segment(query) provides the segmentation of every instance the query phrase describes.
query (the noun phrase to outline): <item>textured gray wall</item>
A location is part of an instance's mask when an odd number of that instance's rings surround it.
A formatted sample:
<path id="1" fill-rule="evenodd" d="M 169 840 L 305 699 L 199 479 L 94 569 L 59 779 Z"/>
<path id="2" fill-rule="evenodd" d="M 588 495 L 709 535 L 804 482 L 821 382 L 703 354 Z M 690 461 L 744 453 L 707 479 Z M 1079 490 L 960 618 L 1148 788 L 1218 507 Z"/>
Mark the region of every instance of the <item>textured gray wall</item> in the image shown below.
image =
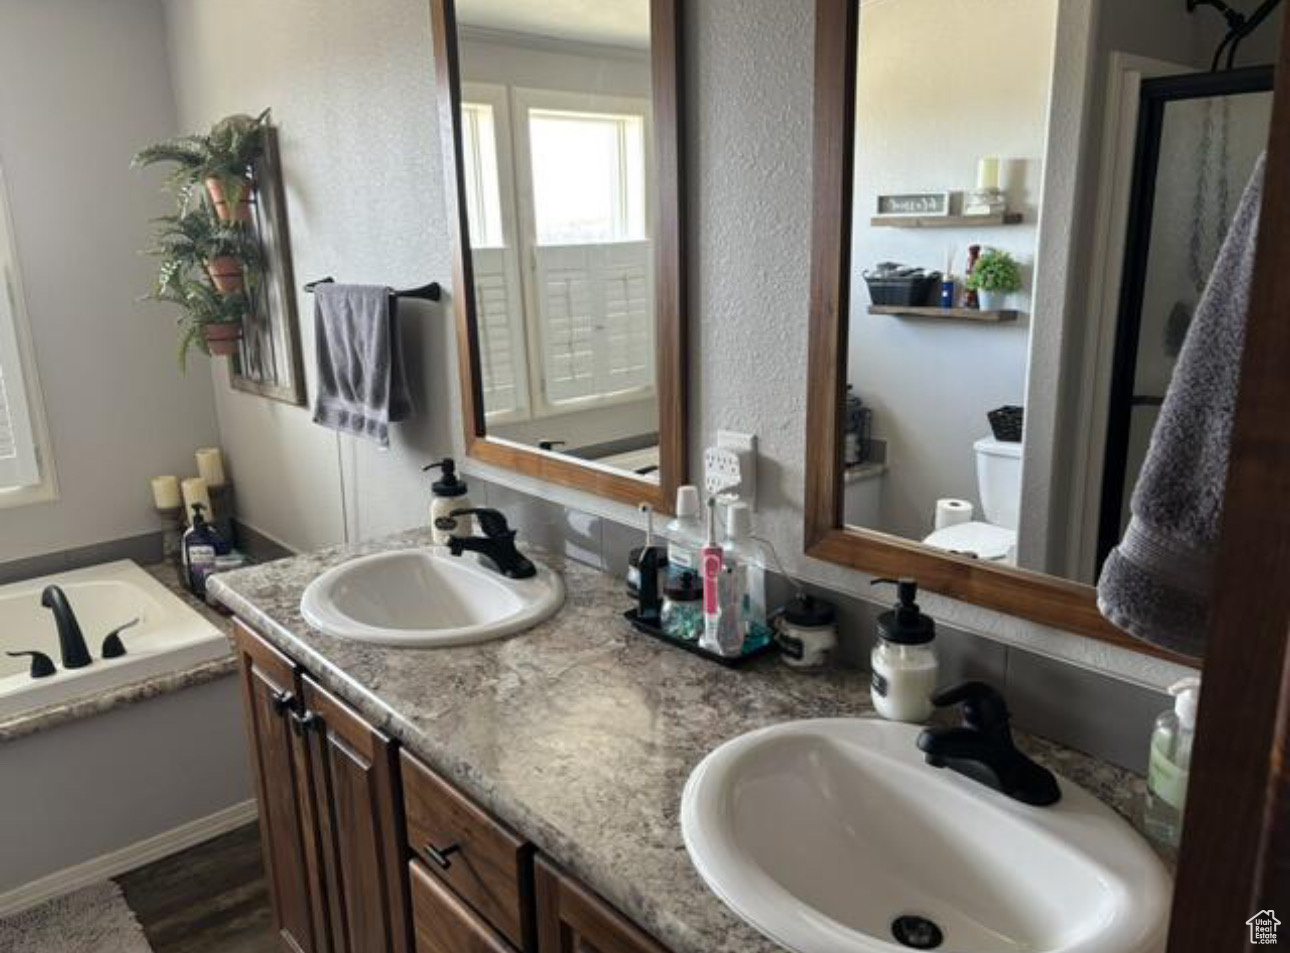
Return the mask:
<path id="1" fill-rule="evenodd" d="M 194 474 L 193 450 L 217 440 L 211 383 L 200 359 L 185 378 L 177 369 L 173 316 L 157 304 L 137 302 L 155 280 L 154 263 L 137 252 L 150 243 L 151 218 L 168 210 L 159 172 L 135 173 L 128 164 L 140 146 L 174 134 L 176 125 L 165 51 L 161 0 L 11 0 L 0 5 L 0 159 L 7 183 L 36 357 L 57 470 L 61 499 L 50 504 L 0 509 L 0 562 L 155 532 L 160 528 L 152 507 L 148 478 L 161 473 Z"/>
<path id="2" fill-rule="evenodd" d="M 836 590 L 867 591 L 868 576 L 802 556 L 802 507 L 806 454 L 830 452 L 805 440 L 813 65 L 813 0 L 691 0 L 685 4 L 686 142 L 691 340 L 690 447 L 695 462 L 719 428 L 755 433 L 760 441 L 757 519 L 790 570 Z M 424 0 L 371 0 L 360 5 L 330 0 L 172 0 L 165 6 L 181 126 L 198 127 L 230 111 L 272 107 L 282 135 L 296 272 L 302 281 L 330 273 L 347 280 L 411 284 L 433 279 L 452 286 L 428 10 Z M 216 374 L 217 408 L 245 522 L 296 550 L 370 536 L 425 523 L 429 492 L 417 467 L 438 452 L 462 451 L 450 303 L 403 319 L 419 381 L 420 416 L 396 430 L 388 454 L 315 428 L 306 412 L 232 393 Z M 1158 688 L 1179 674 L 1179 668 L 980 608 L 929 595 L 927 609 L 964 630 Z M 638 522 L 633 509 L 470 462 L 468 471 L 623 524 Z M 228 43 L 229 22 L 256 24 Z M 306 356 L 312 356 L 312 334 L 305 320 Z"/>

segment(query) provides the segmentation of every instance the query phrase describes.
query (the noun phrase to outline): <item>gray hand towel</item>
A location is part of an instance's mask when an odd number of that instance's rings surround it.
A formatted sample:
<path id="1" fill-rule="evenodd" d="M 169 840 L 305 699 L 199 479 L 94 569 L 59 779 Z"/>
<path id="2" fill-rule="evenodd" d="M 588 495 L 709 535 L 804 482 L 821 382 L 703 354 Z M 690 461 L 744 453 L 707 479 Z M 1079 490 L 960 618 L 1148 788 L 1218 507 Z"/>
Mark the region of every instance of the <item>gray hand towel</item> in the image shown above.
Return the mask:
<path id="1" fill-rule="evenodd" d="M 1136 638 L 1186 655 L 1201 656 L 1204 652 L 1213 555 L 1219 535 L 1231 437 L 1254 268 L 1265 159 L 1259 158 L 1197 310 L 1167 392 L 1142 471 L 1131 500 L 1131 520 L 1124 537 L 1105 564 L 1098 583 L 1098 609 L 1112 623 Z"/>
<path id="2" fill-rule="evenodd" d="M 315 316 L 317 367 L 317 391 L 313 420 L 320 425 L 371 439 L 383 447 L 389 446 L 389 424 L 408 418 L 412 409 L 403 363 L 396 320 L 396 300 L 387 287 L 326 283 L 315 286 Z"/>

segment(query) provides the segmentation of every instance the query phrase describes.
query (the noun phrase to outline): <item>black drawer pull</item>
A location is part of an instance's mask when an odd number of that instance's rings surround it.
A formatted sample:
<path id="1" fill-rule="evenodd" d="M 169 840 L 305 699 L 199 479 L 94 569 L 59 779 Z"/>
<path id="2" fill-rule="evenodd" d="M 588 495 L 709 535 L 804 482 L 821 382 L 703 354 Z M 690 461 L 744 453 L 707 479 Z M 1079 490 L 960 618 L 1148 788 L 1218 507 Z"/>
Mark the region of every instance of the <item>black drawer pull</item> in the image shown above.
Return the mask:
<path id="1" fill-rule="evenodd" d="M 461 849 L 460 845 L 453 844 L 441 850 L 427 843 L 424 849 L 429 859 L 442 869 L 447 870 L 451 867 L 452 862 L 449 858 L 454 854 L 459 853 Z"/>

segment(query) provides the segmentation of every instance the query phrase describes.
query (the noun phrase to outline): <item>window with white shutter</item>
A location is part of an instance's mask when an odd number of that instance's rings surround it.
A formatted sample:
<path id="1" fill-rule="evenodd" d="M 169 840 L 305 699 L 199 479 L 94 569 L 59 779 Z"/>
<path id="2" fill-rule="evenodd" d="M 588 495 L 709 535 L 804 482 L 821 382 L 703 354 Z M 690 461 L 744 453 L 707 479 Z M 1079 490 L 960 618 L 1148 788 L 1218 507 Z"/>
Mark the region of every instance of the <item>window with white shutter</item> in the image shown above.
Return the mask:
<path id="1" fill-rule="evenodd" d="M 528 304 L 535 318 L 529 335 L 536 352 L 530 355 L 531 375 L 541 382 L 534 404 L 547 414 L 647 398 L 654 392 L 654 354 L 653 251 L 648 220 L 649 104 L 646 100 L 518 89 L 513 91 L 521 220 L 524 237 L 530 243 Z"/>
<path id="2" fill-rule="evenodd" d="M 648 213 L 649 101 L 467 83 L 462 85 L 462 155 L 485 413 L 489 423 L 506 423 L 651 397 L 655 387 L 653 256 Z"/>
<path id="3" fill-rule="evenodd" d="M 47 500 L 53 497 L 52 469 L 45 446 L 43 421 L 40 416 L 35 377 L 14 237 L 3 179 L 0 175 L 0 507 Z"/>
<path id="4" fill-rule="evenodd" d="M 495 424 L 528 419 L 530 406 L 527 350 L 514 202 L 513 150 L 506 87 L 471 82 L 463 86 L 462 120 L 463 162 L 480 353 L 482 386 L 486 420 Z"/>

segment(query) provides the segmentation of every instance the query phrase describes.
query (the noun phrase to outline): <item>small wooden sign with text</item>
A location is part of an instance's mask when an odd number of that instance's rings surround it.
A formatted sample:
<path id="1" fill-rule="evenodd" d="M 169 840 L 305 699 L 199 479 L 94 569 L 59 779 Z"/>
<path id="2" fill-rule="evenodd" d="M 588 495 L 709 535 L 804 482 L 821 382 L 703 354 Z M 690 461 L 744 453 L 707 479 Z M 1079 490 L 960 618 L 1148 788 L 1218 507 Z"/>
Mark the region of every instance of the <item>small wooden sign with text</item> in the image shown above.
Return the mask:
<path id="1" fill-rule="evenodd" d="M 953 192 L 940 192 L 878 195 L 876 215 L 881 216 L 902 216 L 947 217 L 952 214 Z"/>

